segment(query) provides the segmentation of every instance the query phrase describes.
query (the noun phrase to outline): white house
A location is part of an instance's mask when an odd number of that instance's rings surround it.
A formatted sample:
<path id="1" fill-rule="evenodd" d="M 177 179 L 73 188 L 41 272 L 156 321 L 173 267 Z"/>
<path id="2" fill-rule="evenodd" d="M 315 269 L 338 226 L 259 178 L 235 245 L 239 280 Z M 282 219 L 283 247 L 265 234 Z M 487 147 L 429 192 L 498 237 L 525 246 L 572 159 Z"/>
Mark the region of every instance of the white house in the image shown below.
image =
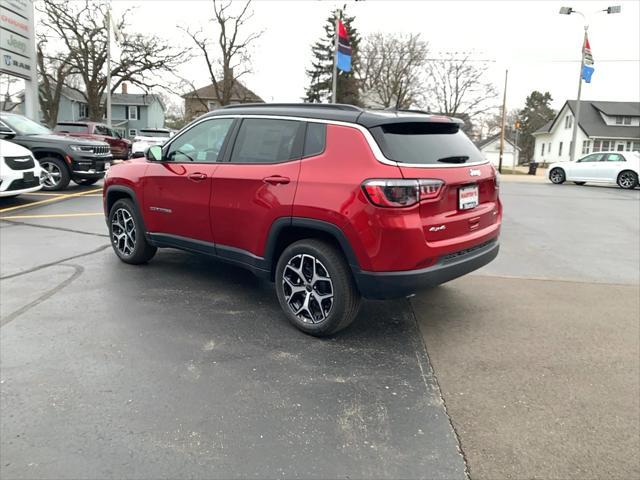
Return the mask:
<path id="1" fill-rule="evenodd" d="M 610 150 L 623 151 L 640 151 L 640 102 L 581 101 L 579 125 L 577 133 L 577 145 L 576 158 L 594 152 Z M 549 122 L 533 134 L 535 138 L 534 160 L 539 163 L 547 163 L 570 160 L 570 150 L 576 101 L 567 101 L 553 120 Z"/>
<path id="2" fill-rule="evenodd" d="M 500 134 L 498 134 L 481 141 L 478 145 L 478 147 L 481 152 L 494 166 L 499 167 L 500 138 Z M 502 166 L 506 168 L 512 168 L 513 166 L 518 164 L 518 159 L 521 151 L 520 147 L 517 147 L 517 155 L 514 143 L 505 136 Z"/>

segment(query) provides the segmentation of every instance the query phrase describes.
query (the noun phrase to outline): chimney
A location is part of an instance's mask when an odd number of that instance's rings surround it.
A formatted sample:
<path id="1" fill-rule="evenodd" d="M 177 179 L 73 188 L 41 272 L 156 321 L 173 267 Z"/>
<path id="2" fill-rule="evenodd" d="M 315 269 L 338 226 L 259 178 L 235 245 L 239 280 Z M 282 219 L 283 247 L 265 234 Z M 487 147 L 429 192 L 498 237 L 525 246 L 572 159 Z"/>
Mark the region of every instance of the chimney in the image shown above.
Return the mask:
<path id="1" fill-rule="evenodd" d="M 122 83 L 122 94 L 126 94 L 128 93 L 127 90 L 127 83 Z"/>

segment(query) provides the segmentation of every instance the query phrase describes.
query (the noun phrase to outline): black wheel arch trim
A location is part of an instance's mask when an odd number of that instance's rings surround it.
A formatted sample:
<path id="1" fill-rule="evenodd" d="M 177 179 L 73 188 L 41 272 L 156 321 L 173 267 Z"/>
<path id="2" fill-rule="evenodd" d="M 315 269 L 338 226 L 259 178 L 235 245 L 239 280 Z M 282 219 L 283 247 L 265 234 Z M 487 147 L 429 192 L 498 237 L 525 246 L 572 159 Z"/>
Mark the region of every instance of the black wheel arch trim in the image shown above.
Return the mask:
<path id="1" fill-rule="evenodd" d="M 139 201 L 135 192 L 132 188 L 126 186 L 120 185 L 110 185 L 106 190 L 104 197 L 104 204 L 103 204 L 105 216 L 105 221 L 109 222 L 108 221 L 109 215 L 109 207 L 108 209 L 110 195 L 116 192 L 123 193 L 131 199 L 135 208 L 137 209 L 137 212 L 142 223 L 142 229 L 146 235 L 147 230 L 144 221 L 144 217 L 142 213 Z"/>

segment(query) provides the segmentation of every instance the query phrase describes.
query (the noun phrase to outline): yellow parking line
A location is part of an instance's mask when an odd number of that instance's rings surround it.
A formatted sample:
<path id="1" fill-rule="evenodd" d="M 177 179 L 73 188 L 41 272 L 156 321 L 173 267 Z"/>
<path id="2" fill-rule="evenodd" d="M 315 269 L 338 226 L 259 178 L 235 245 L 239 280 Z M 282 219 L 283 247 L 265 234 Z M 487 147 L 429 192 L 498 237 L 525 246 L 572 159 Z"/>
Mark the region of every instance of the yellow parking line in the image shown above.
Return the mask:
<path id="1" fill-rule="evenodd" d="M 67 194 L 59 195 L 55 197 L 26 204 L 17 206 L 0 209 L 0 213 L 3 213 L 44 204 L 49 203 L 56 201 L 92 194 L 102 191 L 100 187 L 99 189 L 89 190 L 84 192 L 80 192 L 72 194 Z"/>
<path id="2" fill-rule="evenodd" d="M 96 213 L 80 213 L 58 214 L 53 214 L 31 215 L 24 215 L 4 216 L 0 216 L 0 220 L 6 220 L 29 219 L 39 219 L 50 218 L 73 217 L 96 216 L 104 216 L 104 212 L 98 212 Z"/>
<path id="3" fill-rule="evenodd" d="M 57 193 L 53 193 L 35 192 L 30 192 L 32 193 L 22 194 L 25 196 L 54 196 L 56 197 L 64 195 L 64 194 Z"/>

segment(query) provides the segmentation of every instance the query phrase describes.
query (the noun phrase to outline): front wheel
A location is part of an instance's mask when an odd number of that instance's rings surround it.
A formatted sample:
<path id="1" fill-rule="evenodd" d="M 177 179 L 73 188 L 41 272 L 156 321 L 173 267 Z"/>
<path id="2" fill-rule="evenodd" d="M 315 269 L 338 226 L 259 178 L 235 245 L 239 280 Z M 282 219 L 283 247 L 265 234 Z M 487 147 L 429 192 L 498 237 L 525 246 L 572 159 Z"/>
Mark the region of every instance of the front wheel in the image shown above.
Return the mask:
<path id="1" fill-rule="evenodd" d="M 351 273 L 340 251 L 333 246 L 320 240 L 311 239 L 298 241 L 287 247 L 278 260 L 276 271 L 276 291 L 280 305 L 290 322 L 305 333 L 319 337 L 333 334 L 346 327 L 354 320 L 359 310 L 361 298 L 352 278 Z"/>
<path id="2" fill-rule="evenodd" d="M 564 171 L 560 168 L 554 168 L 549 174 L 549 178 L 553 184 L 560 184 L 564 183 L 565 179 L 566 179 Z"/>
<path id="3" fill-rule="evenodd" d="M 146 239 L 142 221 L 132 201 L 128 199 L 122 199 L 115 202 L 110 211 L 108 220 L 109 228 L 109 233 L 113 249 L 116 254 L 123 262 L 131 264 L 140 264 L 148 262 L 156 253 L 157 248 L 149 244 Z"/>
<path id="4" fill-rule="evenodd" d="M 619 174 L 617 181 L 618 186 L 624 189 L 631 189 L 635 188 L 638 184 L 638 177 L 636 173 L 631 171 L 624 171 Z"/>
<path id="5" fill-rule="evenodd" d="M 50 157 L 46 157 L 38 160 L 42 169 L 41 176 L 41 180 L 42 190 L 51 191 L 61 190 L 67 187 L 70 181 L 70 176 L 69 171 L 65 163 L 61 159 Z"/>

